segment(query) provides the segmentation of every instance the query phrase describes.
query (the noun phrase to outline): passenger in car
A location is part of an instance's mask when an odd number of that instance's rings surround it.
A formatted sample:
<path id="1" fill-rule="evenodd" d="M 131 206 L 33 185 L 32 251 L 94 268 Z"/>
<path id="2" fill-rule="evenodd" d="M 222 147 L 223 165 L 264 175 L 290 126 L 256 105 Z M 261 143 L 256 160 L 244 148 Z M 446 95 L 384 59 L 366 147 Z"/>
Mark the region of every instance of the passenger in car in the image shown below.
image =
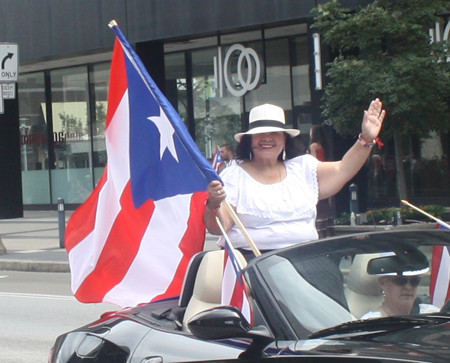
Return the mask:
<path id="1" fill-rule="evenodd" d="M 419 275 L 407 276 L 401 275 L 387 276 L 381 276 L 378 281 L 383 291 L 384 301 L 380 307 L 363 315 L 360 319 L 365 319 L 385 317 L 397 315 L 401 315 L 420 314 L 438 312 L 439 308 L 433 305 L 421 303 L 417 303 L 417 291 L 421 281 L 421 276 Z"/>
<path id="2" fill-rule="evenodd" d="M 240 250 L 248 260 L 253 254 L 246 239 L 225 208 L 221 208 L 221 204 L 225 198 L 235 211 L 250 236 L 261 252 L 268 251 L 319 238 L 315 226 L 317 200 L 327 199 L 336 193 L 360 170 L 370 153 L 372 146 L 376 143 L 385 115 L 380 99 L 374 99 L 364 113 L 361 132 L 356 143 L 344 156 L 341 161 L 321 162 L 309 154 L 295 157 L 293 137 L 299 134 L 299 130 L 286 128 L 284 110 L 275 105 L 267 104 L 253 108 L 249 116 L 249 131 L 235 134 L 235 138 L 239 143 L 236 150 L 237 164 L 227 168 L 220 174 L 224 185 L 219 181 L 212 181 L 208 187 L 209 196 L 204 218 L 208 231 L 213 234 L 220 235 L 221 231 L 214 217 L 219 217 L 234 247 Z M 224 240 L 222 236 L 218 243 L 222 247 Z"/>

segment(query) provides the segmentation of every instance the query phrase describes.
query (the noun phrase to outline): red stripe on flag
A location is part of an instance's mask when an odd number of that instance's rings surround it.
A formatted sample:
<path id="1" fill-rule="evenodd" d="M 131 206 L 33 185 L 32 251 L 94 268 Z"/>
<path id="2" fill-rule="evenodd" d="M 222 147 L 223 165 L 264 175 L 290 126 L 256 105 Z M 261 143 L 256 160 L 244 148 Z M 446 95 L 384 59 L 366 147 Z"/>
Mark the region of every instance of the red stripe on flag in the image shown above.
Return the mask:
<path id="1" fill-rule="evenodd" d="M 106 121 L 106 127 L 107 129 L 124 94 L 128 87 L 126 70 L 125 55 L 123 51 L 116 51 L 116 49 L 122 48 L 120 41 L 116 38 L 115 42 L 114 49 L 111 66 L 111 70 L 109 87 L 108 100 L 108 105 Z"/>
<path id="2" fill-rule="evenodd" d="M 95 269 L 83 282 L 75 294 L 78 300 L 86 303 L 102 301 L 105 295 L 114 287 L 121 282 L 135 258 L 138 252 L 143 235 L 146 231 L 154 210 L 154 202 L 150 200 L 142 205 L 139 209 L 135 209 L 132 199 L 131 186 L 130 181 L 124 190 L 121 199 L 121 210 L 110 232 L 107 240 L 100 255 Z"/>
<path id="3" fill-rule="evenodd" d="M 234 286 L 234 288 L 231 300 L 229 304 L 230 305 L 237 307 L 238 309 L 242 311 L 244 295 L 244 289 L 242 285 L 241 286 L 242 280 L 240 283 L 238 280 Z"/>
<path id="4" fill-rule="evenodd" d="M 155 297 L 152 301 L 157 301 L 166 298 L 176 296 L 180 294 L 185 275 L 189 262 L 193 255 L 203 250 L 204 245 L 206 228 L 204 222 L 200 224 L 198 216 L 203 216 L 205 211 L 208 194 L 207 192 L 198 192 L 193 194 L 191 202 L 190 213 L 187 229 L 179 245 L 180 249 L 184 254 L 175 274 L 174 278 L 165 293 Z"/>
<path id="5" fill-rule="evenodd" d="M 430 284 L 430 296 L 433 297 L 435 291 L 437 278 L 438 276 L 440 264 L 442 259 L 443 251 L 443 246 L 435 246 L 433 247 L 432 260 L 432 266 L 430 278 L 431 279 Z"/>
<path id="6" fill-rule="evenodd" d="M 79 243 L 83 241 L 94 229 L 96 220 L 98 200 L 101 191 L 107 180 L 107 168 L 105 168 L 104 172 L 98 184 L 92 193 L 88 198 L 72 215 L 67 225 L 65 237 L 65 247 L 68 253 Z"/>

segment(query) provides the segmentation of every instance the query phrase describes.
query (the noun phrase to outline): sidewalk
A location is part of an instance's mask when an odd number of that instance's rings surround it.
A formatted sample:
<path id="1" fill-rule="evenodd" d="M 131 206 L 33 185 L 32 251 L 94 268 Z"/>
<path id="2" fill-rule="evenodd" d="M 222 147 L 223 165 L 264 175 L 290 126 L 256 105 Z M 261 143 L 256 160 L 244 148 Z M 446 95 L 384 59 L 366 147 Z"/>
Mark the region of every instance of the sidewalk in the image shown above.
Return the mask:
<path id="1" fill-rule="evenodd" d="M 7 252 L 0 255 L 0 270 L 36 271 L 39 272 L 70 272 L 66 250 L 59 246 L 58 211 L 24 211 L 24 218 L 0 220 L 0 238 Z M 74 211 L 65 211 L 66 222 Z"/>
<path id="2" fill-rule="evenodd" d="M 70 272 L 67 253 L 65 249 L 60 247 L 59 238 L 58 211 L 24 211 L 24 218 L 0 220 L 0 266 L 0 270 L 30 271 L 37 272 Z M 215 249 L 216 236 L 206 235 L 205 249 Z M 74 211 L 65 211 L 66 223 Z"/>

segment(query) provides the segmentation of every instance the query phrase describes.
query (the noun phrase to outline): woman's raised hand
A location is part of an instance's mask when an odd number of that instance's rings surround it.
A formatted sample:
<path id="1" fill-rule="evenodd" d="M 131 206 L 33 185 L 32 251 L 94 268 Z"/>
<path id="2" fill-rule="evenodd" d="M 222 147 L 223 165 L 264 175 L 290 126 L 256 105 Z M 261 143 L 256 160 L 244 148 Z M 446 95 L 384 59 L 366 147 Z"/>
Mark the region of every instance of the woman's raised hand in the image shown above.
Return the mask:
<path id="1" fill-rule="evenodd" d="M 370 103 L 369 109 L 364 111 L 364 115 L 362 123 L 362 127 L 361 136 L 366 142 L 371 143 L 377 138 L 380 132 L 385 116 L 386 112 L 383 108 L 382 102 L 377 98 Z"/>

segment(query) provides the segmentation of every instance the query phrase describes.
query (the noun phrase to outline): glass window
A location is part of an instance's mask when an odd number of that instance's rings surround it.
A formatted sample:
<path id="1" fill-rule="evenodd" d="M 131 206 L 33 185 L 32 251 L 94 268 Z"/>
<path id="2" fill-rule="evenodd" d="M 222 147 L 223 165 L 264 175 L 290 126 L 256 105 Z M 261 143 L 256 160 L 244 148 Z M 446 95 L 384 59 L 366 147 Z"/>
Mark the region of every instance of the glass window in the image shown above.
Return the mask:
<path id="1" fill-rule="evenodd" d="M 103 173 L 107 160 L 105 137 L 106 118 L 108 102 L 107 103 L 110 69 L 110 63 L 94 64 L 90 79 L 92 84 L 93 94 L 91 96 L 95 105 L 95 118 L 92 123 L 93 147 L 93 162 L 95 184 L 97 184 Z"/>
<path id="2" fill-rule="evenodd" d="M 311 102 L 311 94 L 309 80 L 309 57 L 307 36 L 293 39 L 293 61 L 292 72 L 293 96 L 294 106 L 300 106 L 309 105 Z"/>
<path id="3" fill-rule="evenodd" d="M 197 145 L 207 158 L 211 158 L 217 146 L 220 146 L 225 143 L 235 144 L 233 135 L 241 130 L 241 99 L 233 96 L 229 97 L 220 97 L 216 92 L 216 86 L 214 82 L 214 69 L 213 60 L 217 55 L 217 48 L 203 50 L 192 53 L 193 93 L 193 97 L 196 138 Z"/>
<path id="4" fill-rule="evenodd" d="M 292 118 L 291 97 L 291 80 L 290 69 L 289 46 L 288 38 L 287 39 L 274 40 L 266 41 L 265 59 L 266 73 L 266 82 L 256 89 L 248 93 L 245 97 L 245 107 L 247 111 L 256 106 L 266 103 L 271 103 L 281 107 L 286 111 L 286 124 L 291 128 L 293 124 Z M 248 46 L 254 49 L 262 54 L 262 42 L 250 43 Z"/>
<path id="5" fill-rule="evenodd" d="M 48 143 L 47 131 L 48 133 L 45 105 L 45 77 L 43 72 L 20 75 L 18 84 L 19 100 L 19 116 L 21 139 L 22 188 L 24 204 L 49 204 L 50 200 Z"/>
<path id="6" fill-rule="evenodd" d="M 92 151 L 89 122 L 88 101 L 88 80 L 87 67 L 74 67 L 70 68 L 51 71 L 52 118 L 53 124 L 54 158 L 55 162 L 52 168 L 51 174 L 52 192 L 52 202 L 55 203 L 60 196 L 67 203 L 83 203 L 93 189 L 92 172 L 90 163 Z"/>
<path id="7" fill-rule="evenodd" d="M 301 244 L 289 249 L 282 249 L 256 262 L 258 276 L 249 272 L 250 283 L 257 283 L 255 279 L 263 279 L 268 288 L 255 291 L 257 300 L 271 304 L 263 308 L 268 311 L 275 309 L 283 313 L 300 339 L 320 330 L 336 327 L 313 337 L 324 339 L 338 335 L 355 337 L 360 333 L 362 338 L 369 331 L 374 332 L 380 329 L 380 323 L 373 319 L 390 316 L 411 315 L 438 312 L 445 300 L 434 300 L 431 306 L 430 285 L 430 268 L 432 264 L 433 248 L 440 249 L 450 241 L 440 230 L 417 230 L 413 232 L 397 231 L 394 236 L 392 232 L 369 234 L 363 239 L 353 236 L 345 236 L 318 244 Z M 364 319 L 363 326 L 359 323 L 347 324 L 358 319 Z M 408 294 L 401 292 L 407 284 Z"/>
<path id="8" fill-rule="evenodd" d="M 185 58 L 183 52 L 166 55 L 165 58 L 166 92 L 166 96 L 186 124 L 188 119 L 187 85 L 185 69 Z"/>
<path id="9" fill-rule="evenodd" d="M 312 123 L 311 88 L 310 90 L 309 73 L 310 71 L 309 60 L 308 40 L 307 35 L 291 39 L 292 63 L 292 67 L 291 71 L 292 75 L 292 96 L 294 107 L 293 119 L 295 120 L 294 124 L 301 130 L 301 134 L 296 139 L 299 154 L 305 153 L 309 147 L 309 136 Z"/>

